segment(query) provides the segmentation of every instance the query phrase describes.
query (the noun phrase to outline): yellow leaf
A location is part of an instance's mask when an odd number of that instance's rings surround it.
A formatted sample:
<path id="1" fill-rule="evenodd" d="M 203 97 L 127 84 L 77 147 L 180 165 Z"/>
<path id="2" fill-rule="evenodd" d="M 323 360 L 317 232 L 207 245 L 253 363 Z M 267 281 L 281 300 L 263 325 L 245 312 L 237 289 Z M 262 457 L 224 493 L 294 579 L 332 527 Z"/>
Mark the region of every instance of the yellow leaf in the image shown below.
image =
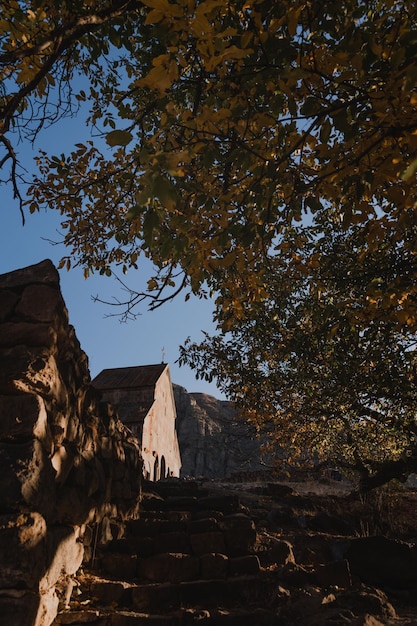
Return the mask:
<path id="1" fill-rule="evenodd" d="M 149 12 L 147 16 L 145 21 L 145 25 L 152 24 L 156 24 L 160 22 L 164 17 L 164 13 L 157 9 L 153 9 L 153 10 Z"/>
<path id="2" fill-rule="evenodd" d="M 242 34 L 241 39 L 241 45 L 243 49 L 245 49 L 253 38 L 253 32 L 246 32 Z"/>

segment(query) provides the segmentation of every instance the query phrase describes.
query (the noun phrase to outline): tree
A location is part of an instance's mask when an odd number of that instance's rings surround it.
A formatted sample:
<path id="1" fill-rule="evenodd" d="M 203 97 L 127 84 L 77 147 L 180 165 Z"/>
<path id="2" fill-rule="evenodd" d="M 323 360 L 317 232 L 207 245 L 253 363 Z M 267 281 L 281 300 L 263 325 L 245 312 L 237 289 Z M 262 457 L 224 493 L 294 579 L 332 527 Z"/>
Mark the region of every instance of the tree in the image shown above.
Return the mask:
<path id="1" fill-rule="evenodd" d="M 104 2 L 72 0 L 65 2 L 6 0 L 0 24 L 0 65 L 3 81 L 0 93 L 2 167 L 11 164 L 10 178 L 19 197 L 15 133 L 40 133 L 43 124 L 73 111 L 78 101 L 90 105 L 88 123 L 96 135 L 86 142 L 82 137 L 69 154 L 39 154 L 39 173 L 29 190 L 28 207 L 32 213 L 45 206 L 61 212 L 68 254 L 61 263 L 84 266 L 86 276 L 95 270 L 110 275 L 115 267 L 137 267 L 143 255 L 151 259 L 157 271 L 147 282 L 154 306 L 186 287 L 199 295 L 206 289 L 215 294 L 216 318 L 222 331 L 237 332 L 257 319 L 260 333 L 269 307 L 280 307 L 276 284 L 292 300 L 307 287 L 314 294 L 322 289 L 317 267 L 326 266 L 329 250 L 311 244 L 302 222 L 310 223 L 316 240 L 327 238 L 333 243 L 343 229 L 358 251 L 361 283 L 350 291 L 337 290 L 333 327 L 335 350 L 343 350 L 338 334 L 349 327 L 348 345 L 358 333 L 362 347 L 370 327 L 378 340 L 411 335 L 417 329 L 416 268 L 417 74 L 417 9 L 413 0 L 343 0 L 339 2 L 311 0 L 238 0 L 108 0 Z M 383 249 L 382 258 L 396 257 L 399 271 L 384 274 L 382 282 L 367 271 Z M 130 298 L 127 310 L 145 295 Z M 73 86 L 81 75 L 84 89 Z"/>
<path id="2" fill-rule="evenodd" d="M 403 264 L 410 261 L 402 248 L 387 240 L 369 254 L 362 230 L 355 225 L 347 229 L 337 224 L 303 229 L 306 257 L 317 256 L 320 260 L 306 276 L 296 273 L 290 282 L 284 267 L 269 276 L 269 297 L 247 310 L 243 323 L 232 325 L 227 335 L 207 336 L 201 344 L 188 344 L 182 348 L 181 360 L 195 369 L 199 377 L 208 380 L 217 379 L 221 386 L 236 402 L 242 413 L 250 418 L 260 431 L 268 430 L 270 447 L 282 451 L 277 459 L 314 464 L 325 461 L 351 474 L 359 475 L 361 489 L 367 489 L 380 485 L 393 478 L 404 480 L 412 472 L 417 472 L 417 437 L 416 334 L 405 327 L 400 331 L 396 322 L 382 317 L 363 323 L 363 312 L 357 303 L 373 294 L 403 271 Z M 360 258 L 365 251 L 368 259 L 365 265 Z"/>
<path id="3" fill-rule="evenodd" d="M 173 283 L 177 272 L 195 293 L 205 284 L 217 289 L 217 268 L 235 267 L 244 284 L 228 283 L 228 294 L 223 306 L 233 306 L 237 317 L 247 297 L 255 301 L 264 293 L 263 274 L 251 271 L 257 260 L 285 253 L 286 241 L 276 250 L 276 238 L 284 226 L 308 212 L 314 215 L 322 206 L 337 206 L 347 224 L 354 222 L 366 225 L 371 246 L 387 233 L 406 240 L 414 217 L 417 126 L 415 80 L 417 73 L 415 29 L 417 11 L 412 1 L 333 2 L 251 0 L 231 3 L 225 0 L 148 0 L 124 3 L 112 1 L 99 7 L 110 17 L 96 20 L 95 3 L 70 3 L 46 18 L 29 7 L 23 32 L 16 36 L 16 14 L 2 22 L 4 32 L 13 33 L 5 38 L 3 59 L 15 61 L 7 70 L 8 80 L 23 80 L 25 90 L 33 94 L 33 79 L 22 77 L 23 68 L 40 66 L 47 77 L 42 43 L 45 28 L 57 51 L 48 64 L 66 68 L 65 80 L 81 70 L 90 85 L 84 95 L 91 107 L 90 122 L 108 144 L 79 142 L 72 154 L 40 158 L 41 176 L 30 190 L 30 211 L 44 205 L 62 212 L 69 252 L 66 263 L 83 265 L 87 274 L 92 271 L 108 272 L 114 262 L 127 270 L 143 253 L 151 258 L 161 273 L 150 280 L 151 291 Z M 392 286 L 400 300 L 411 291 L 411 282 Z M 77 31 L 68 20 L 74 6 L 83 25 Z M 72 34 L 59 47 L 56 33 L 64 28 Z M 23 42 L 32 23 L 30 47 Z M 21 120 L 19 109 L 13 109 L 14 120 Z M 9 6 L 24 8 L 29 4 L 13 2 Z M 35 96 L 45 100 L 41 87 Z"/>
<path id="4" fill-rule="evenodd" d="M 114 40 L 116 30 L 137 17 L 137 3 L 126 0 L 108 0 L 99 3 L 76 0 L 65 0 L 61 2 L 13 0 L 5 0 L 2 4 L 0 27 L 0 144 L 3 154 L 0 159 L 0 170 L 9 165 L 7 182 L 12 184 L 15 198 L 19 199 L 21 210 L 23 203 L 20 182 L 18 155 L 13 144 L 15 138 L 33 141 L 42 129 L 68 115 L 77 114 L 76 102 L 85 96 L 73 93 L 73 79 L 88 70 L 90 63 L 97 69 L 97 60 L 108 53 L 110 42 Z M 94 33 L 100 34 L 102 38 L 97 40 Z"/>

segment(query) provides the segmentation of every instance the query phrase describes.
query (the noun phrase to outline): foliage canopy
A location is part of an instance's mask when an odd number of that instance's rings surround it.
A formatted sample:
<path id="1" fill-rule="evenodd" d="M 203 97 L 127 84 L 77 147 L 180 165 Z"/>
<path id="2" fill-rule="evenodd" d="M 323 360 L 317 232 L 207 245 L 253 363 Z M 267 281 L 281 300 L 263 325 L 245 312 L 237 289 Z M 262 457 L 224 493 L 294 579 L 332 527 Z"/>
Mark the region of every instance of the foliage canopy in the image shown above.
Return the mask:
<path id="1" fill-rule="evenodd" d="M 395 275 L 407 260 L 402 249 L 385 242 L 376 250 L 367 254 L 366 266 L 358 261 L 368 245 L 359 226 L 345 228 L 338 224 L 327 224 L 305 228 L 305 256 L 320 255 L 320 260 L 306 276 L 295 272 L 288 281 L 288 267 L 279 268 L 268 274 L 268 298 L 250 307 L 241 323 L 232 327 L 226 335 L 207 336 L 201 344 L 189 343 L 181 348 L 181 361 L 190 365 L 206 380 L 217 378 L 222 388 L 232 394 L 243 412 L 262 431 L 268 427 L 270 448 L 281 448 L 287 460 L 312 464 L 322 460 L 359 477 L 363 489 L 377 486 L 394 477 L 404 480 L 411 472 L 417 472 L 416 372 L 417 362 L 415 333 L 389 319 L 375 319 L 359 326 L 353 316 L 363 314 L 356 303 L 381 287 L 381 283 Z"/>
<path id="2" fill-rule="evenodd" d="M 45 125 L 88 105 L 93 138 L 77 142 L 70 154 L 39 154 L 38 174 L 30 188 L 27 204 L 32 213 L 44 206 L 61 211 L 65 243 L 70 249 L 62 264 L 83 266 L 87 277 L 90 272 L 110 273 L 116 265 L 125 271 L 149 257 L 157 270 L 147 284 L 155 305 L 186 287 L 199 295 L 207 286 L 216 296 L 216 319 L 222 332 L 230 331 L 238 346 L 258 332 L 266 343 L 270 332 L 276 369 L 275 389 L 287 394 L 287 371 L 278 365 L 280 357 L 292 375 L 304 368 L 306 389 L 314 385 L 322 406 L 333 385 L 344 395 L 336 365 L 340 356 L 352 383 L 356 365 L 379 346 L 378 364 L 384 369 L 382 346 L 385 340 L 405 372 L 413 334 L 417 328 L 416 200 L 417 144 L 417 9 L 413 0 L 343 0 L 339 2 L 311 0 L 108 0 L 4 0 L 0 24 L 0 162 L 22 203 L 15 140 L 19 135 L 33 140 Z M 369 360 L 367 376 L 382 387 L 366 396 L 368 409 L 375 402 L 392 402 L 382 383 L 390 377 L 389 370 L 371 372 Z M 407 418 L 400 410 L 394 425 L 405 424 L 399 436 L 411 441 L 411 402 L 406 401 Z M 277 344 L 311 345 L 306 352 L 280 353 Z M 291 310 L 305 321 L 288 335 L 288 315 Z M 318 294 L 331 288 L 332 300 L 325 305 Z M 318 407 L 308 424 L 320 424 Z M 267 330 L 271 316 L 280 323 Z M 320 367 L 327 362 L 330 369 L 327 377 Z M 257 365 L 247 362 L 250 371 L 257 372 Z M 279 405 L 271 398 L 271 412 Z M 332 279 L 325 272 L 334 266 Z"/>

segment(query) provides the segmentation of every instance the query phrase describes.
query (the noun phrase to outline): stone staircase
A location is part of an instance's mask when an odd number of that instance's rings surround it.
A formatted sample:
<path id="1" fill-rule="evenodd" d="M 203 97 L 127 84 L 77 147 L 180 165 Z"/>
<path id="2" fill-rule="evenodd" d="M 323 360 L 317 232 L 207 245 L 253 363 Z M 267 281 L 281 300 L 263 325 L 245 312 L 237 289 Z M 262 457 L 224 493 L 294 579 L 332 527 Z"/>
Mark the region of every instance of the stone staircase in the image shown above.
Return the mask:
<path id="1" fill-rule="evenodd" d="M 408 529 L 404 528 L 403 543 L 380 535 L 360 536 L 360 528 L 372 520 L 374 510 L 358 499 L 349 496 L 329 497 L 311 494 L 303 496 L 284 484 L 272 483 L 262 486 L 236 490 L 230 485 L 173 479 L 145 484 L 139 519 L 128 521 L 123 537 L 114 538 L 121 528 L 97 528 L 97 536 L 111 538 L 104 547 L 95 549 L 96 538 L 92 536 L 86 550 L 87 563 L 61 592 L 61 606 L 53 625 L 94 626 L 417 626 L 416 584 L 415 563 L 417 547 L 415 540 L 406 543 L 408 537 L 415 537 L 415 520 Z"/>
<path id="2" fill-rule="evenodd" d="M 277 623 L 272 601 L 275 576 L 266 568 L 262 568 L 256 551 L 257 533 L 247 508 L 242 506 L 237 495 L 211 492 L 194 481 L 169 480 L 156 483 L 145 483 L 140 519 L 127 522 L 125 537 L 113 540 L 95 554 L 91 554 L 91 563 L 69 584 L 66 601 L 54 622 L 54 626 L 63 624 L 101 626 L 185 626 L 191 624 L 229 626 L 251 624 L 258 626 L 269 626 Z"/>

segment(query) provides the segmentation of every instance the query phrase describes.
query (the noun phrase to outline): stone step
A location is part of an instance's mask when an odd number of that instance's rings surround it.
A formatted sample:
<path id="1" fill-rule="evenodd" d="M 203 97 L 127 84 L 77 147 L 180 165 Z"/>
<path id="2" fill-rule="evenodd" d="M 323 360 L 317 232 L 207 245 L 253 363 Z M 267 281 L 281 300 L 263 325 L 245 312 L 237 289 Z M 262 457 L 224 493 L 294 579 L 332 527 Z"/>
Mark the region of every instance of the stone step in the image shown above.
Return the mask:
<path id="1" fill-rule="evenodd" d="M 189 480 L 167 479 L 154 482 L 144 480 L 142 485 L 143 493 L 155 493 L 164 498 L 171 496 L 175 496 L 179 495 L 184 496 L 188 496 L 203 497 L 208 495 L 208 490 L 200 485 L 197 481 Z"/>
<path id="2" fill-rule="evenodd" d="M 205 610 L 216 608 L 256 607 L 257 603 L 263 606 L 266 590 L 265 582 L 261 576 L 246 576 L 223 580 L 201 580 L 177 583 L 169 583 L 138 585 L 132 588 L 132 603 L 135 610 L 153 612 L 158 611 L 172 611 L 181 607 Z"/>
<path id="3" fill-rule="evenodd" d="M 69 610 L 59 613 L 51 626 L 83 626 L 87 624 L 91 626 L 178 626 L 179 623 L 176 615 L 151 615 L 147 613 L 140 613 L 133 611 L 114 611 L 110 612 L 102 610 Z"/>
<path id="4" fill-rule="evenodd" d="M 60 612 L 51 626 L 80 626 L 86 624 L 93 626 L 190 626 L 198 624 L 202 626 L 275 626 L 277 622 L 277 618 L 274 612 L 259 608 L 254 610 L 200 609 L 183 609 L 170 614 L 161 615 L 128 611 L 74 610 Z"/>
<path id="5" fill-rule="evenodd" d="M 192 554 L 180 552 L 167 552 L 154 554 L 145 558 L 139 558 L 129 553 L 108 552 L 103 555 L 100 562 L 100 568 L 94 571 L 98 574 L 102 573 L 112 579 L 133 582 L 137 580 L 155 582 L 186 582 L 191 580 L 226 579 L 231 577 L 258 573 L 260 569 L 260 562 L 258 556 L 254 554 L 247 554 L 236 556 L 230 556 L 221 551 L 214 550 L 207 552 L 202 547 L 201 554 Z"/>
<path id="6" fill-rule="evenodd" d="M 178 582 L 127 583 L 120 580 L 111 580 L 95 576 L 91 574 L 84 574 L 78 578 L 78 593 L 75 603 L 89 602 L 93 606 L 105 607 L 110 606 L 120 609 L 133 609 L 139 612 L 162 613 L 182 607 L 207 609 L 220 607 L 231 608 L 255 606 L 257 602 L 261 601 L 260 607 L 269 592 L 270 586 L 276 584 L 275 578 L 266 572 L 259 572 L 248 575 L 237 575 L 233 578 L 221 579 L 194 580 Z"/>

